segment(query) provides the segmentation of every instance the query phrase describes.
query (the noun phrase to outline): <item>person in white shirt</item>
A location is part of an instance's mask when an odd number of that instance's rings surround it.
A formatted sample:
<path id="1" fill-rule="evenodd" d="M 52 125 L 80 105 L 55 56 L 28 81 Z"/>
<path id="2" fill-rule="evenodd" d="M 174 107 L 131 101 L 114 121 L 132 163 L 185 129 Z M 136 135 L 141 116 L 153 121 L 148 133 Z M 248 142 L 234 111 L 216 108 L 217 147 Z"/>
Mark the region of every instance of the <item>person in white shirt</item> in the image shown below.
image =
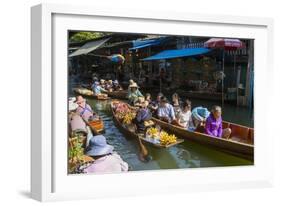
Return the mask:
<path id="1" fill-rule="evenodd" d="M 178 125 L 182 127 L 187 129 L 193 125 L 192 120 L 191 103 L 189 100 L 186 100 L 183 104 L 182 112 L 181 110 L 179 114 L 177 117 L 177 121 Z"/>

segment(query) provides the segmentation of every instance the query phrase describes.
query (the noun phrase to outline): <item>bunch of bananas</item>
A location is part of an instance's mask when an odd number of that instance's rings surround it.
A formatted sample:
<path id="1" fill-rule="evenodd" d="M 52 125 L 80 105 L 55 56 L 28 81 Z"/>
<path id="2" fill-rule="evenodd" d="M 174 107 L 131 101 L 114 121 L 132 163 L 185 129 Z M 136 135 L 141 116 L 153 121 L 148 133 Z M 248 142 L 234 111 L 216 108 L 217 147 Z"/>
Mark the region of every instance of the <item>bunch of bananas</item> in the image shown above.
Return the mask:
<path id="1" fill-rule="evenodd" d="M 127 112 L 124 117 L 123 119 L 123 123 L 129 125 L 127 124 L 131 124 L 133 119 L 134 119 L 136 114 L 132 112 Z"/>
<path id="2" fill-rule="evenodd" d="M 177 141 L 177 138 L 174 134 L 170 135 L 166 132 L 164 131 L 163 130 L 160 134 L 160 144 L 163 145 L 168 145 L 174 143 L 178 142 Z"/>
<path id="3" fill-rule="evenodd" d="M 147 132 L 148 135 L 153 137 L 157 137 L 159 132 L 157 128 L 153 127 L 152 127 L 148 129 Z"/>

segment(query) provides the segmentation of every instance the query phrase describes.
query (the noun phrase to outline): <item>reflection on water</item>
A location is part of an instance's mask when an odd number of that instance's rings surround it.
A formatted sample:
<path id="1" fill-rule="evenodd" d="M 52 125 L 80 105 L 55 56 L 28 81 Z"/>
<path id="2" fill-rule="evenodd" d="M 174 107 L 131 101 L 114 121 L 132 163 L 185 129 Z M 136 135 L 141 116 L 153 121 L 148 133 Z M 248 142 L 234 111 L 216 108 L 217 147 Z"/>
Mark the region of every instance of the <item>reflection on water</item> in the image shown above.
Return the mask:
<path id="1" fill-rule="evenodd" d="M 162 149 L 156 148 L 152 146 L 146 146 L 152 159 L 150 162 L 146 163 L 140 161 L 138 157 L 139 151 L 138 144 L 135 140 L 124 137 L 122 133 L 119 132 L 118 128 L 116 128 L 112 119 L 112 115 L 110 109 L 110 101 L 101 101 L 89 99 L 87 101 L 92 107 L 103 119 L 106 130 L 104 134 L 109 144 L 113 145 L 115 149 L 121 156 L 130 166 L 132 170 L 140 170 L 163 169 L 188 168 L 204 167 L 223 166 L 252 165 L 252 162 L 238 157 L 233 156 L 199 144 L 185 140 L 185 142 L 176 146 L 166 149 Z"/>

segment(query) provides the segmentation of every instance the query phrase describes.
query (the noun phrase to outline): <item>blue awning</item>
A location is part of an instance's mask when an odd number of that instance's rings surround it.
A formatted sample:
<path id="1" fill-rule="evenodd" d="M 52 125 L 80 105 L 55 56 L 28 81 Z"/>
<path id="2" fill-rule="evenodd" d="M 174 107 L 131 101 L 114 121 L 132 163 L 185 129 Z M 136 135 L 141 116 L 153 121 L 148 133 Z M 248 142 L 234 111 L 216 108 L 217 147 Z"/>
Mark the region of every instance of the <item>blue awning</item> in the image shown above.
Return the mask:
<path id="1" fill-rule="evenodd" d="M 185 48 L 187 49 L 170 50 L 166 50 L 159 53 L 155 55 L 142 59 L 143 61 L 158 60 L 165 59 L 178 58 L 182 57 L 193 56 L 207 53 L 211 51 L 210 49 L 204 48 Z"/>
<path id="2" fill-rule="evenodd" d="M 133 47 L 128 50 L 133 50 L 147 47 L 157 45 L 158 45 L 167 37 L 161 37 L 159 38 L 150 39 L 138 40 L 134 40 L 133 43 Z"/>

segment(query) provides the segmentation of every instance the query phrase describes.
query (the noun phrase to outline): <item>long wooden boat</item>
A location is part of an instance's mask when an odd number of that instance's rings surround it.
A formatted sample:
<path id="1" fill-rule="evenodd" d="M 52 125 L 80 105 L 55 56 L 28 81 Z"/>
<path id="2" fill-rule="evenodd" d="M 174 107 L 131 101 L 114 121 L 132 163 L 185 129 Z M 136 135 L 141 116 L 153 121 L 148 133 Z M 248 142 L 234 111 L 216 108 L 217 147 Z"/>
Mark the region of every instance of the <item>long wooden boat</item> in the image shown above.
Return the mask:
<path id="1" fill-rule="evenodd" d="M 113 98 L 116 99 L 123 99 L 123 100 L 127 99 L 128 92 L 125 90 L 119 90 L 121 91 L 117 91 L 107 92 L 108 96 Z"/>
<path id="2" fill-rule="evenodd" d="M 175 133 L 178 137 L 196 142 L 206 145 L 214 147 L 221 151 L 245 158 L 254 161 L 254 129 L 240 125 L 228 122 L 223 122 L 223 128 L 229 128 L 233 131 L 229 139 L 221 138 L 216 138 L 206 134 L 199 132 L 192 132 L 178 126 L 173 125 L 160 120 L 155 118 L 152 119 L 163 128 L 169 132 Z"/>
<path id="3" fill-rule="evenodd" d="M 74 92 L 77 94 L 81 94 L 80 95 L 96 99 L 101 100 L 107 100 L 110 98 L 106 95 L 107 96 L 103 95 L 95 95 L 91 90 L 84 88 L 80 87 L 82 88 L 74 88 L 73 91 Z"/>
<path id="4" fill-rule="evenodd" d="M 153 142 L 144 137 L 144 135 L 140 135 L 135 133 L 135 131 L 131 130 L 131 129 L 124 126 L 119 120 L 116 116 L 116 114 L 114 110 L 113 102 L 111 102 L 111 108 L 113 119 L 114 122 L 116 126 L 126 137 L 136 139 L 140 139 L 144 142 L 148 144 L 152 145 L 159 148 L 168 148 L 181 143 L 185 140 L 181 139 L 177 139 L 177 142 L 167 145 L 162 145 L 158 143 Z"/>
<path id="5" fill-rule="evenodd" d="M 115 99 L 119 99 L 126 100 L 127 98 L 128 93 L 127 91 L 122 89 L 123 90 L 115 91 L 108 91 L 106 94 L 110 97 L 114 98 Z M 88 84 L 82 84 L 81 83 L 80 88 L 87 89 L 91 91 L 91 86 Z"/>

